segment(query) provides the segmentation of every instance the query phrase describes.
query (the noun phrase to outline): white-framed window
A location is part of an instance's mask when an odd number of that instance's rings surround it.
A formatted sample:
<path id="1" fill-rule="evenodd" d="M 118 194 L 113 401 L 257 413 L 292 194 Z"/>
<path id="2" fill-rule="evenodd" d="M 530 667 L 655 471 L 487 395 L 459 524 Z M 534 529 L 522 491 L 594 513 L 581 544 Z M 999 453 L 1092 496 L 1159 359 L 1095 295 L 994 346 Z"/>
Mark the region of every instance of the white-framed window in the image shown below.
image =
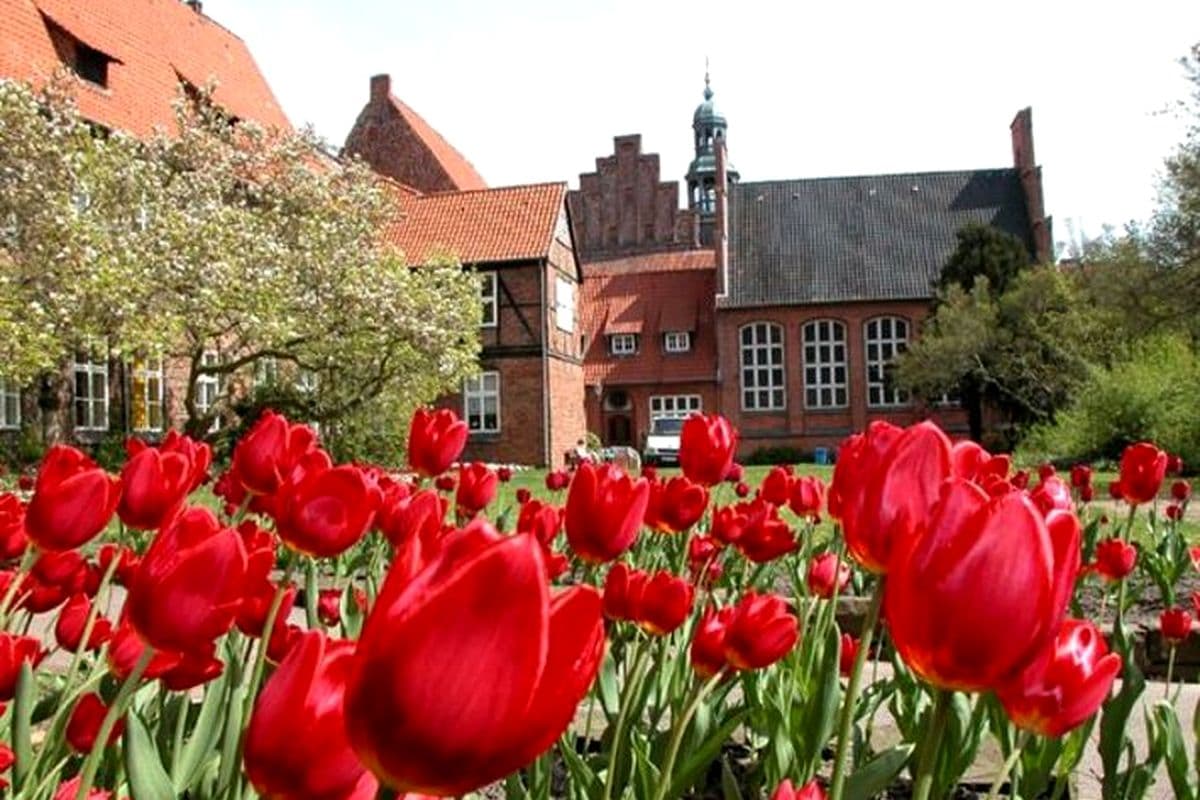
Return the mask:
<path id="1" fill-rule="evenodd" d="M 681 353 L 688 352 L 691 348 L 691 343 L 690 332 L 684 331 L 669 331 L 664 334 L 664 350 L 668 353 Z"/>
<path id="2" fill-rule="evenodd" d="M 835 320 L 812 320 L 802 327 L 805 406 L 811 409 L 845 408 L 848 404 L 848 388 L 847 337 L 845 324 Z"/>
<path id="3" fill-rule="evenodd" d="M 495 371 L 486 371 L 474 376 L 468 377 L 464 380 L 463 391 L 463 415 L 466 420 L 470 433 L 499 433 L 501 428 L 500 417 L 500 373 Z"/>
<path id="4" fill-rule="evenodd" d="M 73 389 L 74 429 L 84 431 L 106 431 L 109 426 L 109 397 L 107 347 L 100 349 L 100 357 L 94 356 L 86 351 L 77 353 L 73 366 L 74 385 Z"/>
<path id="5" fill-rule="evenodd" d="M 159 433 L 164 429 L 164 377 L 163 360 L 160 356 L 135 358 L 131 364 L 130 379 L 130 421 L 132 429 L 136 432 Z"/>
<path id="6" fill-rule="evenodd" d="M 786 405 L 783 330 L 779 324 L 764 322 L 746 324 L 740 330 L 740 353 L 742 408 L 747 411 L 768 410 L 783 410 Z"/>
<path id="7" fill-rule="evenodd" d="M 279 364 L 277 358 L 270 356 L 265 356 L 255 361 L 255 371 L 254 382 L 255 386 L 265 386 L 277 384 L 279 380 Z"/>
<path id="8" fill-rule="evenodd" d="M 480 296 L 482 309 L 481 327 L 496 327 L 498 318 L 498 285 L 497 274 L 493 271 L 478 273 L 480 284 Z"/>
<path id="9" fill-rule="evenodd" d="M 217 375 L 211 374 L 202 374 L 196 378 L 196 390 L 195 405 L 198 412 L 204 415 L 209 414 L 219 402 L 222 392 L 221 378 Z M 214 350 L 207 350 L 202 353 L 201 362 L 202 366 L 209 367 L 220 365 L 220 354 Z M 218 414 L 213 420 L 210 430 L 215 431 L 220 429 L 222 421 Z"/>
<path id="10" fill-rule="evenodd" d="M 575 326 L 575 283 L 562 276 L 556 276 L 555 287 L 555 312 L 556 328 L 568 332 L 574 332 Z"/>
<path id="11" fill-rule="evenodd" d="M 610 354 L 617 356 L 628 356 L 637 353 L 637 334 L 614 334 L 610 336 Z"/>
<path id="12" fill-rule="evenodd" d="M 931 398 L 929 402 L 931 407 L 936 408 L 957 408 L 961 406 L 961 397 L 955 390 L 950 392 L 945 392 L 935 397 Z"/>
<path id="13" fill-rule="evenodd" d="M 21 426 L 21 397 L 20 388 L 14 380 L 0 376 L 0 429 L 15 429 Z"/>
<path id="14" fill-rule="evenodd" d="M 864 327 L 867 379 L 868 407 L 890 407 L 908 405 L 909 393 L 894 386 L 889 377 L 891 361 L 907 349 L 909 325 L 905 319 L 894 317 L 880 317 L 866 321 Z"/>
<path id="15" fill-rule="evenodd" d="M 663 395 L 663 396 L 650 396 L 650 421 L 661 418 L 678 418 L 683 419 L 702 410 L 702 403 L 700 395 Z"/>

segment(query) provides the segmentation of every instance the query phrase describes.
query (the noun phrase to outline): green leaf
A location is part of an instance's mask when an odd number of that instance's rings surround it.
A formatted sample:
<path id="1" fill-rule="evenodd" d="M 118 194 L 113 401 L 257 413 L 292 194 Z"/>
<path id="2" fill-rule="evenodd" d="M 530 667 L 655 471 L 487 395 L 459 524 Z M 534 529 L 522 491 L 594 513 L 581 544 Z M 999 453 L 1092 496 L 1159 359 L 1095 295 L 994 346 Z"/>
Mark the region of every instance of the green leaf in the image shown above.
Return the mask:
<path id="1" fill-rule="evenodd" d="M 346 586 L 340 599 L 340 605 L 341 623 L 345 636 L 350 639 L 356 639 L 360 636 L 364 618 L 363 612 L 355 598 L 355 586 L 351 583 Z"/>
<path id="2" fill-rule="evenodd" d="M 1118 627 L 1114 632 L 1114 650 L 1124 654 L 1124 667 L 1120 691 L 1104 704 L 1100 722 L 1100 735 L 1099 748 L 1103 769 L 1103 787 L 1106 798 L 1118 794 L 1118 784 L 1122 782 L 1119 766 L 1128 736 L 1129 721 L 1134 707 L 1144 690 L 1145 683 L 1143 675 L 1136 665 L 1123 627 Z"/>
<path id="3" fill-rule="evenodd" d="M 829 625 L 825 640 L 818 676 L 820 681 L 815 693 L 809 701 L 804 725 L 798 730 L 803 731 L 807 752 L 801 756 L 813 763 L 819 762 L 822 750 L 833 734 L 841 699 L 840 672 L 839 668 L 840 654 L 840 634 L 837 624 Z"/>
<path id="4" fill-rule="evenodd" d="M 722 792 L 724 800 L 743 800 L 743 798 L 737 779 L 729 765 L 727 759 L 721 758 L 721 770 Z"/>
<path id="5" fill-rule="evenodd" d="M 130 711 L 126 716 L 126 731 L 124 735 L 124 753 L 125 767 L 129 777 L 129 784 L 132 800 L 166 800 L 177 795 L 170 778 L 163 766 L 158 751 L 139 714 L 135 711 Z"/>
<path id="6" fill-rule="evenodd" d="M 1158 701 L 1152 712 L 1158 720 L 1159 733 L 1164 737 L 1166 766 L 1175 796 L 1183 800 L 1195 800 L 1197 793 L 1189 778 L 1189 760 L 1181 728 L 1173 707 L 1168 701 Z"/>
<path id="7" fill-rule="evenodd" d="M 204 764 L 214 754 L 221 733 L 225 710 L 228 678 L 226 672 L 217 678 L 208 684 L 195 725 L 171 776 L 175 792 L 181 794 L 194 785 L 203 773 Z"/>
<path id="8" fill-rule="evenodd" d="M 580 756 L 573 747 L 566 746 L 560 740 L 559 749 L 570 778 L 570 785 L 573 792 L 578 791 L 580 795 L 587 797 L 598 796 L 601 790 L 601 785 L 597 775 Z"/>
<path id="9" fill-rule="evenodd" d="M 15 760 L 13 766 L 13 788 L 18 791 L 23 784 L 33 759 L 31 732 L 31 721 L 36 699 L 36 681 L 32 666 L 28 660 L 21 662 L 14 699 L 14 706 L 12 718 L 12 738 Z"/>
<path id="10" fill-rule="evenodd" d="M 745 719 L 748 713 L 746 709 L 741 709 L 726 720 L 704 740 L 692 750 L 686 759 L 675 770 L 675 776 L 667 796 L 674 797 L 682 795 L 688 788 L 694 785 L 712 763 L 718 758 L 723 744 L 729 739 L 733 732 Z"/>
<path id="11" fill-rule="evenodd" d="M 911 744 L 903 744 L 884 751 L 858 769 L 847 778 L 844 791 L 845 800 L 868 800 L 877 796 L 893 783 L 908 761 L 913 749 Z"/>
<path id="12" fill-rule="evenodd" d="M 596 689 L 599 693 L 599 700 L 606 716 L 611 722 L 619 712 L 620 698 L 617 686 L 616 667 L 615 659 L 610 655 L 604 659 L 600 671 Z"/>
<path id="13" fill-rule="evenodd" d="M 243 719 L 243 711 L 247 689 L 243 686 L 237 686 L 230 696 L 222 738 L 220 762 L 217 789 L 218 794 L 222 794 L 228 790 L 240 767 L 240 757 L 239 748 Z"/>

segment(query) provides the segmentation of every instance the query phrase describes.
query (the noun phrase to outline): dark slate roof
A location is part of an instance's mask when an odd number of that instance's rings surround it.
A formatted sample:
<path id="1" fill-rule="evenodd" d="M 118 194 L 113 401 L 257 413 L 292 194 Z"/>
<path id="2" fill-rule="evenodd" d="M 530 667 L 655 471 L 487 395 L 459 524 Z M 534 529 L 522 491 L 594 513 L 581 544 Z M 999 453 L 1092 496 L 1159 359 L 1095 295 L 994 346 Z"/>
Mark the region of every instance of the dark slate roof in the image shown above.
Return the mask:
<path id="1" fill-rule="evenodd" d="M 1019 236 L 1034 253 L 1018 172 L 1012 168 L 1002 169 L 825 178 L 735 184 L 730 197 L 730 253 L 729 294 L 719 305 L 727 307 L 932 298 L 931 286 L 956 245 L 955 232 L 969 221 L 984 222 Z"/>

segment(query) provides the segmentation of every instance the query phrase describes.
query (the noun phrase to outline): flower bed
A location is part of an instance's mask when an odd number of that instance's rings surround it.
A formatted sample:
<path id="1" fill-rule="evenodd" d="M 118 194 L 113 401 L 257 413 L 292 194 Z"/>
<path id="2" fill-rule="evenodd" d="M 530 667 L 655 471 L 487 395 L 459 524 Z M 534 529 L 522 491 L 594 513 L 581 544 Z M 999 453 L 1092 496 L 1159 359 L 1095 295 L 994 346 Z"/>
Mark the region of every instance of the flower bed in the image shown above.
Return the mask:
<path id="1" fill-rule="evenodd" d="M 1197 796 L 1195 775 L 1172 703 L 1148 706 L 1149 749 L 1133 747 L 1130 722 L 1145 689 L 1141 653 L 1164 654 L 1167 696 L 1190 648 L 1191 616 L 1178 605 L 1195 567 L 1180 526 L 1191 488 L 1177 480 L 1162 514 L 1155 512 L 1170 458 L 1145 442 L 1128 449 L 1114 490 L 1123 517 L 1102 525 L 1089 469 L 1075 468 L 1066 480 L 1046 466 L 1033 478 L 971 443 L 953 443 L 931 422 L 902 429 L 879 422 L 843 443 L 831 483 L 775 467 L 753 488 L 735 461 L 738 433 L 721 417 L 694 415 L 682 428 L 679 476 L 630 475 L 614 465 L 588 464 L 547 476 L 547 500 L 520 494 L 517 512 L 488 519 L 507 470 L 457 463 L 468 431 L 451 412 L 417 412 L 409 436 L 409 479 L 367 465 L 334 465 L 310 429 L 268 412 L 242 440 L 212 489 L 225 505 L 219 514 L 194 502 L 212 467 L 208 446 L 173 433 L 157 448 L 132 441 L 121 475 L 109 475 L 72 447 L 50 449 L 26 498 L 0 495 L 0 556 L 10 565 L 0 585 L 0 701 L 6 702 L 0 758 L 12 796 L 22 798 L 291 798 L 324 800 L 463 795 L 475 791 L 517 798 L 834 797 L 955 797 L 985 743 L 1000 754 L 985 792 L 1060 797 L 1097 730 L 1105 797 L 1141 797 L 1163 764 L 1177 795 Z M 1139 646 L 1126 615 L 1159 604 L 1165 607 L 1158 635 Z"/>

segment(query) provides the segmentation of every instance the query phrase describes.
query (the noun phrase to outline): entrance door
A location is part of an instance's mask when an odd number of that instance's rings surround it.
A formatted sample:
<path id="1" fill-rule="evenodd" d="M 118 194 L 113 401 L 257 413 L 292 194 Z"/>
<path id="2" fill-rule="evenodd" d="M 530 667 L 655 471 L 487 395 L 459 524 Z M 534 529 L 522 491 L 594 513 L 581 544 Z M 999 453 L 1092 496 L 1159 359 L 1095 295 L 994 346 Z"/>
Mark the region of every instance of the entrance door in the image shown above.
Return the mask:
<path id="1" fill-rule="evenodd" d="M 632 446 L 632 426 L 630 416 L 625 414 L 618 414 L 608 416 L 605 445 L 610 446 Z"/>

